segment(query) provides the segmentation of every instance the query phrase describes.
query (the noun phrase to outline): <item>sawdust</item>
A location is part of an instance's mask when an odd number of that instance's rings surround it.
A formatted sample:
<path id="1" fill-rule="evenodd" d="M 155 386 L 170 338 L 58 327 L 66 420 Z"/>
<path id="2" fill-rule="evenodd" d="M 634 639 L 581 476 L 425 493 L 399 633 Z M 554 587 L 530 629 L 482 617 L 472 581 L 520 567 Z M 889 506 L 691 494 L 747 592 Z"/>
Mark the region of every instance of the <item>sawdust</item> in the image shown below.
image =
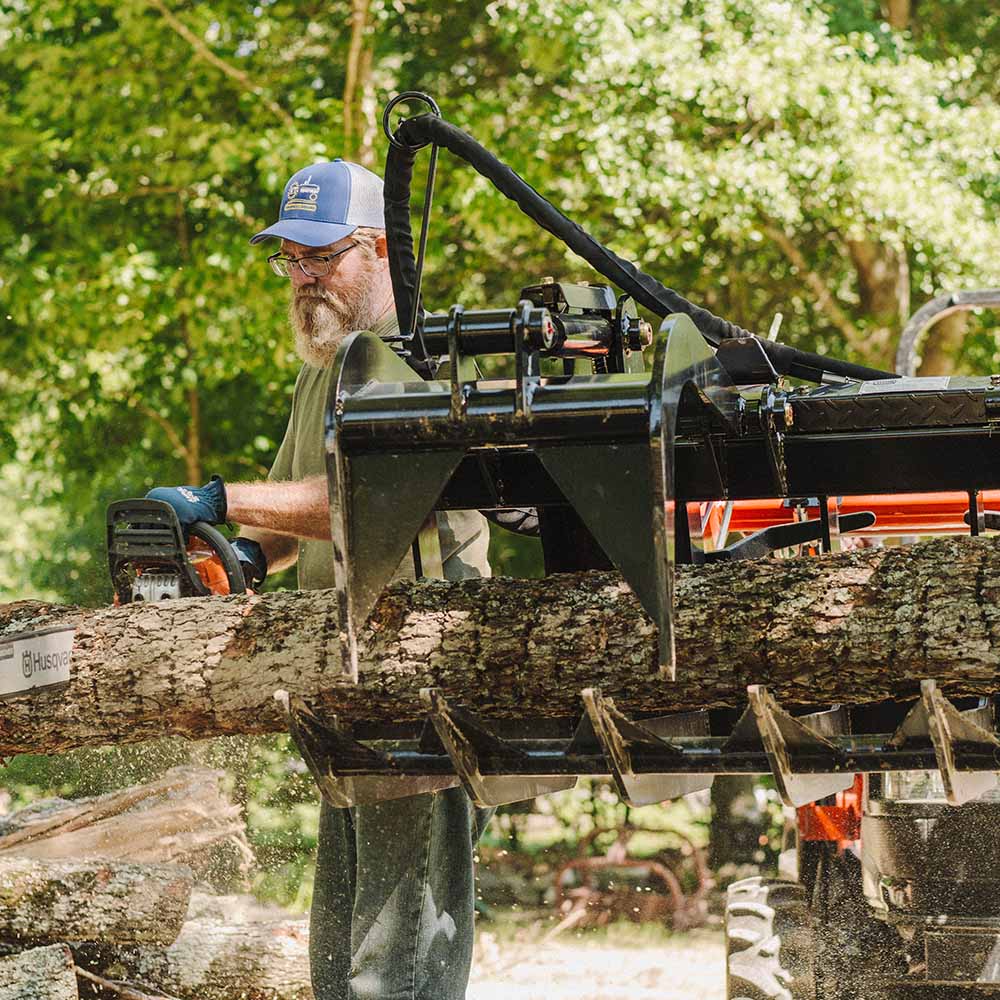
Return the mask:
<path id="1" fill-rule="evenodd" d="M 510 941 L 482 926 L 477 936 L 475 960 L 467 1000 L 725 1000 L 724 946 L 721 930 L 705 930 L 651 939 L 648 934 L 638 934 L 634 925 L 619 925 L 604 932 L 562 936 L 543 944 L 543 932 L 532 941 L 521 935 Z"/>

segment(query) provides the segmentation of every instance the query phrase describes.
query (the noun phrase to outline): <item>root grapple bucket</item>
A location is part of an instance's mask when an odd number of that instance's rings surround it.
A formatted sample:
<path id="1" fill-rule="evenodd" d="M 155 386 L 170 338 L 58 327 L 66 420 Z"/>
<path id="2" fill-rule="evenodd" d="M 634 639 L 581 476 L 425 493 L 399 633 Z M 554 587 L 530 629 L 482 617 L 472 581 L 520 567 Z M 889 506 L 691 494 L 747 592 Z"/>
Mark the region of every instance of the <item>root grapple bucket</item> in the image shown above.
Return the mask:
<path id="1" fill-rule="evenodd" d="M 366 331 L 347 336 L 336 355 L 325 424 L 337 608 L 345 674 L 356 680 L 360 631 L 383 589 L 409 550 L 424 570 L 440 565 L 434 517 L 437 511 L 535 509 L 548 573 L 616 567 L 659 630 L 659 665 L 666 685 L 676 671 L 673 637 L 673 569 L 676 564 L 754 558 L 795 545 L 829 551 L 848 531 L 878 532 L 877 513 L 849 503 L 859 495 L 953 493 L 972 535 L 1000 523 L 1000 515 L 981 509 L 982 492 L 1000 487 L 1000 378 L 906 378 L 805 352 L 754 335 L 699 308 L 601 246 L 464 133 L 432 113 L 407 120 L 391 135 L 385 191 L 390 268 L 401 334 L 387 342 Z M 762 687 L 749 687 L 746 711 L 633 719 L 595 689 L 566 693 L 576 721 L 525 719 L 515 724 L 482 718 L 471 707 L 451 704 L 446 691 L 426 690 L 420 723 L 391 726 L 342 725 L 284 694 L 290 728 L 329 802 L 342 806 L 463 784 L 477 802 L 494 805 L 569 786 L 578 775 L 612 775 L 625 799 L 640 805 L 708 786 L 714 774 L 772 772 L 785 803 L 800 805 L 845 789 L 859 771 L 940 769 L 955 803 L 992 784 L 998 760 L 991 705 L 972 719 L 928 681 L 914 706 L 874 715 L 847 707 L 785 708 Z M 503 308 L 424 313 L 418 297 L 427 217 L 438 146 L 466 160 L 617 287 L 544 281 L 524 288 Z M 414 261 L 408 188 L 416 150 L 433 144 L 420 258 Z M 742 503 L 772 501 L 792 517 L 775 517 L 730 545 L 726 530 Z M 1000 291 L 944 301 L 945 309 L 1000 304 Z M 503 378 L 483 378 L 476 366 L 485 357 L 508 368 Z M 660 317 L 657 331 L 639 318 L 640 305 Z M 708 531 L 706 515 L 719 514 L 719 524 Z"/>

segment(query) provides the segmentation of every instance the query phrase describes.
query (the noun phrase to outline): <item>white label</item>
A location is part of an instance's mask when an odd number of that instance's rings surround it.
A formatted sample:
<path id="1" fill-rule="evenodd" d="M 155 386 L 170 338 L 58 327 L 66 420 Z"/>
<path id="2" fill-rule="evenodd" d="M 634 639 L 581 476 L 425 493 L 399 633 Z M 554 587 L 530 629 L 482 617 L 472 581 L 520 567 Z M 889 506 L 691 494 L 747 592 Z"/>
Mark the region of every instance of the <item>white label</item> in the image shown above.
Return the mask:
<path id="1" fill-rule="evenodd" d="M 880 379 L 862 382 L 858 391 L 858 395 L 906 392 L 937 391 L 949 389 L 950 377 L 923 377 L 888 379 Z"/>
<path id="2" fill-rule="evenodd" d="M 70 628 L 6 637 L 0 644 L 0 698 L 24 693 L 33 689 L 67 684 L 71 677 L 70 663 L 75 630 Z"/>

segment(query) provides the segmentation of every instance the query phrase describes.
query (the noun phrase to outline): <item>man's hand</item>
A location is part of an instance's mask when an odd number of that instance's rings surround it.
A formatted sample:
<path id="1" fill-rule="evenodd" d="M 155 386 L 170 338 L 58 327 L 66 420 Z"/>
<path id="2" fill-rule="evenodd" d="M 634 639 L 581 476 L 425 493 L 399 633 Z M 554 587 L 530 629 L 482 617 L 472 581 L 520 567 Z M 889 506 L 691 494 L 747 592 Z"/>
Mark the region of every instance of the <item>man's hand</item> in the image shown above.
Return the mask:
<path id="1" fill-rule="evenodd" d="M 227 499 L 225 485 L 221 477 L 215 474 L 209 483 L 202 487 L 188 486 L 155 488 L 147 493 L 146 498 L 167 502 L 176 512 L 186 539 L 190 528 L 196 521 L 215 525 L 225 522 L 227 511 Z"/>
<path id="2" fill-rule="evenodd" d="M 241 536 L 232 540 L 231 544 L 236 554 L 243 572 L 246 585 L 251 590 L 258 591 L 266 578 L 268 569 L 267 559 L 261 546 L 258 542 L 251 538 Z"/>

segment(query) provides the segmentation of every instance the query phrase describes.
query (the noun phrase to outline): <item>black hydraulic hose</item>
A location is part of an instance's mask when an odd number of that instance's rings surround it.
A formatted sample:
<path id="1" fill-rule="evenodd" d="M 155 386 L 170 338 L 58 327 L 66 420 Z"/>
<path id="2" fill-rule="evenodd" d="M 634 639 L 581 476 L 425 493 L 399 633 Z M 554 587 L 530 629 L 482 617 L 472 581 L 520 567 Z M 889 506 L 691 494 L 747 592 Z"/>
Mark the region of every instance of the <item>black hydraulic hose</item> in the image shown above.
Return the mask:
<path id="1" fill-rule="evenodd" d="M 604 276 L 640 304 L 662 318 L 676 312 L 689 316 L 708 342 L 714 346 L 732 337 L 750 337 L 754 334 L 701 308 L 606 248 L 566 216 L 467 133 L 436 115 L 424 114 L 402 121 L 393 137 L 386 163 L 384 197 L 390 272 L 400 329 L 410 329 L 414 309 L 415 265 L 410 217 L 410 190 L 414 160 L 419 148 L 429 143 L 445 147 L 470 164 L 541 227 L 550 232 Z M 815 380 L 824 373 L 855 379 L 893 378 L 893 374 L 818 355 L 758 338 L 777 373 Z"/>

